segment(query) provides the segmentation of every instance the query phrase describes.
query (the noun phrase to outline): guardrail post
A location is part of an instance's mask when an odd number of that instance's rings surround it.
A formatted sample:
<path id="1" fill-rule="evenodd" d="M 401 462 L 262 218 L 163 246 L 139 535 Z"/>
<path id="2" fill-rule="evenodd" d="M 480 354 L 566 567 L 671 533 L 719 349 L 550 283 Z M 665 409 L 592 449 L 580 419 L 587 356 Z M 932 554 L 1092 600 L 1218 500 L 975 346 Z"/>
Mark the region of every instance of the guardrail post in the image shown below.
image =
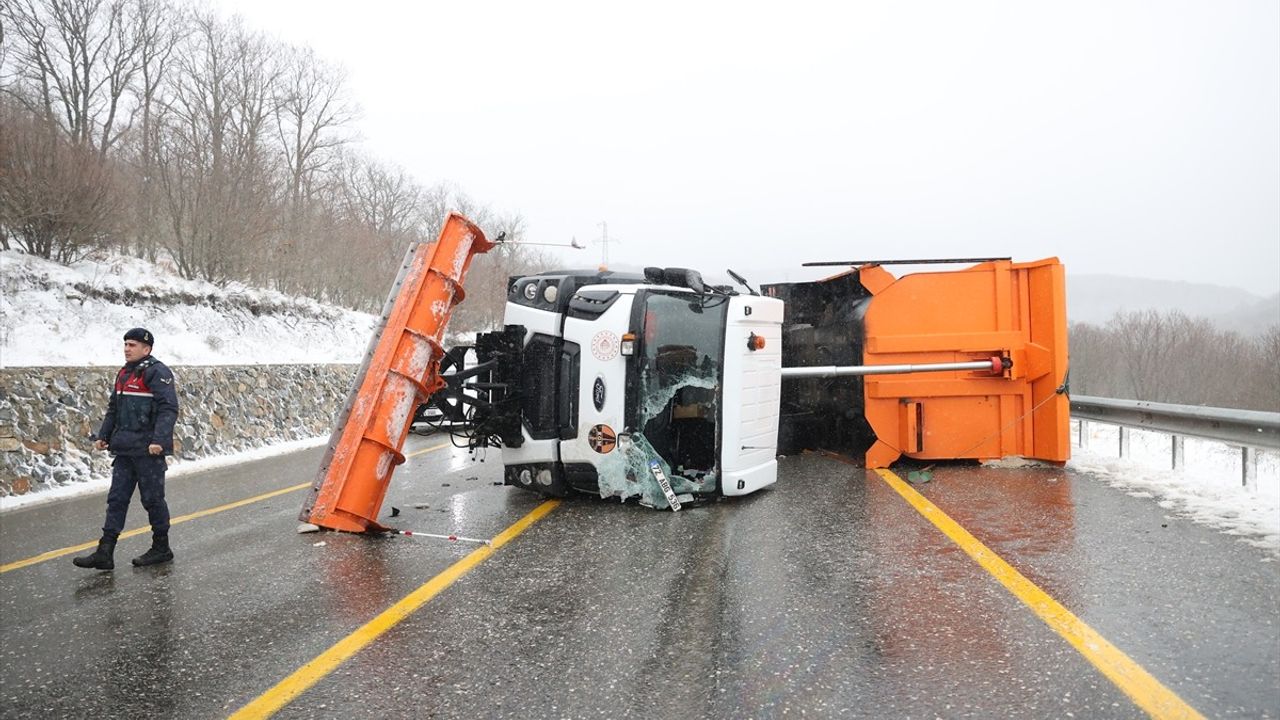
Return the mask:
<path id="1" fill-rule="evenodd" d="M 1077 445 L 1082 449 L 1087 449 L 1089 445 L 1089 437 L 1088 422 L 1082 419 L 1078 421 L 1078 440 Z"/>
<path id="2" fill-rule="evenodd" d="M 1250 447 L 1241 447 L 1242 476 L 1242 486 L 1251 492 L 1257 492 L 1257 453 L 1255 449 Z"/>
<path id="3" fill-rule="evenodd" d="M 1123 426 L 1118 426 L 1119 434 L 1119 458 L 1127 458 L 1131 455 L 1130 428 Z"/>
<path id="4" fill-rule="evenodd" d="M 1177 470 L 1182 469 L 1185 464 L 1185 452 L 1184 437 L 1176 435 L 1171 435 L 1172 450 L 1172 469 Z"/>

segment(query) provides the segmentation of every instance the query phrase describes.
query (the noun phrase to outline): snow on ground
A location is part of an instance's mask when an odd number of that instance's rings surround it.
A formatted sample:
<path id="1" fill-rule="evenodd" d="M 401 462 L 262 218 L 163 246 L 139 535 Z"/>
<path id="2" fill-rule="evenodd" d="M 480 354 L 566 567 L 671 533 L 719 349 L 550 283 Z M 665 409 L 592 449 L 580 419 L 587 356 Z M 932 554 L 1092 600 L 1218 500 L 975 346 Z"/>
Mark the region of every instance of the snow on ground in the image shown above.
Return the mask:
<path id="1" fill-rule="evenodd" d="M 1171 440 L 1168 434 L 1148 431 L 1131 430 L 1131 457 L 1118 458 L 1119 435 L 1117 426 L 1089 422 L 1088 448 L 1074 448 L 1069 467 L 1098 479 L 1135 497 L 1151 498 L 1166 510 L 1239 537 L 1246 543 L 1280 554 L 1280 453 L 1259 452 L 1257 462 L 1257 488 L 1242 488 L 1242 459 L 1240 449 L 1217 442 L 1192 438 L 1185 438 L 1185 467 L 1177 471 L 1171 470 Z M 1073 422 L 1072 439 L 1079 438 Z"/>
<path id="2" fill-rule="evenodd" d="M 255 449 L 190 461 L 177 461 L 170 459 L 171 465 L 166 473 L 166 480 L 254 460 L 282 455 L 322 445 L 328 440 L 328 435 L 310 438 L 281 442 Z M 107 492 L 110 485 L 110 476 L 85 482 L 74 483 L 39 492 L 21 495 L 0 497 L 0 513 L 27 507 L 41 505 L 58 500 Z"/>
<path id="3" fill-rule="evenodd" d="M 208 282 L 182 279 L 175 271 L 131 257 L 111 254 L 65 266 L 15 251 L 0 251 L 0 367 L 118 365 L 122 363 L 122 334 L 131 327 L 144 326 L 156 336 L 155 356 L 171 365 L 285 364 L 292 363 L 358 363 L 373 332 L 375 316 L 234 282 L 223 288 Z"/>

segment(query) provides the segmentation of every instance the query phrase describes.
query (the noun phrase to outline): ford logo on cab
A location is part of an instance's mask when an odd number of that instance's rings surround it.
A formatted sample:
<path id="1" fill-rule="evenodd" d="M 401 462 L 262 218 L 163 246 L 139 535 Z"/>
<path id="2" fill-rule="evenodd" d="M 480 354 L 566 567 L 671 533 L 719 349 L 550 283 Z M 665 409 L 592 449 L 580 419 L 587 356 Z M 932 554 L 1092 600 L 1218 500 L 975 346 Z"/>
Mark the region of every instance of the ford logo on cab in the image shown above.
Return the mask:
<path id="1" fill-rule="evenodd" d="M 606 389 L 605 382 L 603 377 L 597 376 L 594 382 L 592 393 L 593 403 L 597 411 L 603 411 L 606 398 Z"/>

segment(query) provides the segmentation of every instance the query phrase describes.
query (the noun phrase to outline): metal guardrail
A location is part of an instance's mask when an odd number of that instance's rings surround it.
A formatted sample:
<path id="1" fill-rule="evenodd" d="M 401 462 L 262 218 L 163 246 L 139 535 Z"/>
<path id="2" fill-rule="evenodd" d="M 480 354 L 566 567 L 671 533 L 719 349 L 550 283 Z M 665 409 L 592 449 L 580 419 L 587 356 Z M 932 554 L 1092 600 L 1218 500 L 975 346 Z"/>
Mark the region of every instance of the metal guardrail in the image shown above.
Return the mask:
<path id="1" fill-rule="evenodd" d="M 1241 448 L 1242 483 L 1247 487 L 1256 486 L 1256 449 L 1280 450 L 1280 413 L 1172 404 L 1072 395 L 1070 405 L 1072 418 L 1080 421 L 1080 446 L 1087 446 L 1086 420 L 1120 426 L 1119 451 L 1121 458 L 1128 455 L 1129 445 L 1128 428 L 1168 433 L 1171 437 L 1172 468 L 1177 469 L 1183 465 L 1183 438 L 1192 437 L 1213 440 Z"/>
<path id="2" fill-rule="evenodd" d="M 1071 417 L 1185 436 L 1204 438 L 1239 446 L 1275 450 L 1280 450 L 1280 413 L 1172 404 L 1082 396 L 1071 396 Z"/>

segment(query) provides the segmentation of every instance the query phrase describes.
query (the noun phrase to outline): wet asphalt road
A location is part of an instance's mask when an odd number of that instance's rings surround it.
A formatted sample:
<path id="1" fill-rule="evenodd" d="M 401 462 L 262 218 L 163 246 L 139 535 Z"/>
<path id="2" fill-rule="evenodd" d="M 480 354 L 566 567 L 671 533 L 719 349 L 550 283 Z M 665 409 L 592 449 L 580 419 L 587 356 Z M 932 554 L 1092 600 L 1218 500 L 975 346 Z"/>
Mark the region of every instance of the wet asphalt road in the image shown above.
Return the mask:
<path id="1" fill-rule="evenodd" d="M 823 457 L 786 458 L 778 486 L 755 495 L 669 513 L 581 498 L 569 500 L 282 709 L 279 717 L 1006 717 L 1142 717 L 1141 709 L 875 475 Z M 241 707 L 467 554 L 473 547 L 431 539 L 294 533 L 302 490 L 175 525 L 172 535 L 177 561 L 158 568 L 134 569 L 127 560 L 147 549 L 147 536 L 122 540 L 112 574 L 81 570 L 63 557 L 0 574 L 0 712 L 5 717 L 223 717 Z M 923 494 L 1197 710 L 1209 717 L 1280 717 L 1280 564 L 1269 554 L 1091 480 L 1050 468 L 1001 469 L 955 466 L 938 468 Z M 534 495 L 492 484 L 501 475 L 496 453 L 482 466 L 447 448 L 415 457 L 397 471 L 383 511 L 401 507 L 397 527 L 491 538 L 540 504 Z M 319 461 L 318 449 L 169 481 L 171 512 L 177 516 L 309 481 Z M 0 515 L 0 564 L 96 538 L 105 500 L 97 496 Z M 411 436 L 406 453 L 439 445 L 441 438 Z M 146 522 L 135 500 L 129 527 Z"/>

